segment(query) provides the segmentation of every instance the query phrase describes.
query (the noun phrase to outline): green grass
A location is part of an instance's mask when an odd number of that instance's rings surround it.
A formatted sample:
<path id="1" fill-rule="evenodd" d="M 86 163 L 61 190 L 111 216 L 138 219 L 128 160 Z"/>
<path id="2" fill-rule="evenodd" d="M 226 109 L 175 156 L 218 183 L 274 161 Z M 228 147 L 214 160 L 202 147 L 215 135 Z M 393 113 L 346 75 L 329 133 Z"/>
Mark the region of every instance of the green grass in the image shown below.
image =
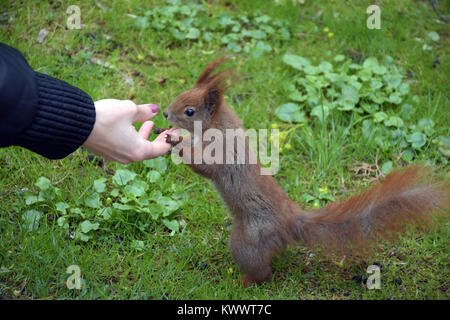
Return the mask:
<path id="1" fill-rule="evenodd" d="M 24 230 L 21 217 L 24 209 L 23 190 L 36 191 L 35 181 L 42 175 L 77 200 L 95 180 L 107 175 L 103 169 L 88 161 L 86 152 L 81 150 L 60 161 L 49 161 L 17 146 L 0 150 L 0 298 L 79 299 L 448 299 L 449 273 L 449 223 L 443 219 L 438 227 L 426 234 L 412 230 L 393 244 L 384 244 L 380 252 L 362 264 L 339 263 L 328 261 L 300 246 L 286 249 L 274 262 L 274 278 L 260 287 L 243 288 L 240 284 L 240 273 L 231 256 L 228 246 L 231 227 L 227 211 L 209 183 L 192 173 L 187 167 L 171 164 L 164 177 L 164 186 L 193 184 L 188 190 L 190 201 L 177 212 L 177 218 L 185 223 L 182 231 L 173 236 L 161 225 L 155 224 L 145 232 L 119 230 L 85 243 L 71 240 L 51 218 L 42 221 L 38 230 L 29 233 Z M 257 58 L 243 53 L 234 55 L 231 64 L 243 77 L 227 95 L 226 99 L 244 121 L 246 128 L 268 128 L 275 120 L 275 107 L 287 102 L 282 85 L 293 73 L 282 61 L 283 54 L 289 52 L 309 58 L 316 64 L 352 50 L 380 58 L 389 55 L 401 66 L 415 75 L 410 82 L 413 93 L 419 96 L 414 121 L 426 116 L 434 120 L 437 135 L 450 136 L 449 69 L 449 25 L 435 22 L 437 17 L 429 4 L 421 1 L 381 1 L 381 30 L 367 30 L 365 9 L 374 1 L 306 1 L 305 5 L 292 6 L 289 1 L 278 7 L 274 1 L 204 1 L 209 12 L 236 12 L 251 13 L 260 10 L 287 23 L 294 33 L 306 33 L 310 35 L 271 43 L 274 51 Z M 86 91 L 96 100 L 104 98 L 131 99 L 138 103 L 157 103 L 164 109 L 176 95 L 192 86 L 196 78 L 207 63 L 226 52 L 217 40 L 207 43 L 171 41 L 152 30 L 138 30 L 129 14 L 141 15 L 159 1 L 141 1 L 124 2 L 88 1 L 80 3 L 82 30 L 66 30 L 66 12 L 69 2 L 7 1 L 1 4 L 0 40 L 21 50 L 34 69 L 64 80 Z M 311 126 L 312 139 L 307 142 L 307 131 L 297 130 L 291 151 L 281 153 L 280 171 L 275 177 L 292 199 L 300 202 L 300 196 L 318 187 L 327 187 L 338 199 L 371 185 L 367 178 L 355 177 L 351 169 L 361 163 L 374 163 L 377 149 L 373 142 L 362 139 L 358 130 L 342 135 L 349 120 L 337 115 L 323 125 Z M 449 167 L 430 142 L 413 162 L 434 164 L 438 175 L 449 178 Z M 360 275 L 367 279 L 366 267 L 376 262 L 382 265 L 381 290 L 369 290 L 351 278 Z M 66 286 L 66 267 L 78 264 L 84 282 L 82 290 L 69 290 Z M 91 54 L 114 65 L 134 79 L 134 86 L 126 84 L 122 74 L 89 62 Z M 415 38 L 426 39 L 429 31 L 437 31 L 441 39 L 427 52 Z M 38 43 L 37 36 L 43 27 L 51 31 L 43 45 Z M 146 248 L 140 252 L 131 247 L 133 240 L 143 240 Z M 139 174 L 145 170 L 142 162 L 126 166 Z M 395 159 L 394 154 L 380 153 L 380 163 Z M 449 12 L 450 4 L 441 0 L 440 12 Z M 161 114 L 156 117 L 156 126 L 167 125 Z M 335 36 L 329 39 L 323 30 L 326 26 Z M 114 171 L 119 165 L 108 163 L 108 169 Z M 404 165 L 403 161 L 395 161 L 395 167 Z M 440 64 L 433 65 L 438 53 Z M 163 85 L 157 81 L 167 79 Z"/>

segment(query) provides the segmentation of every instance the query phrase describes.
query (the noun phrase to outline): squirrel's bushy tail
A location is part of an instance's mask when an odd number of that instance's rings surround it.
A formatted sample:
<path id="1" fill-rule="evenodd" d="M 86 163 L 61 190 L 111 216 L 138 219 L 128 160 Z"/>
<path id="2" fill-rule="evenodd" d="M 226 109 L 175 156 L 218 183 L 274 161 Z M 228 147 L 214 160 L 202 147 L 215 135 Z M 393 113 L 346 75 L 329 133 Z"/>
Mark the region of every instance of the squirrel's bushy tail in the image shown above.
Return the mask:
<path id="1" fill-rule="evenodd" d="M 447 213 L 450 206 L 450 190 L 448 181 L 437 183 L 430 182 L 429 169 L 422 167 L 410 167 L 405 170 L 394 172 L 388 175 L 383 183 L 376 185 L 362 194 L 353 197 L 343 202 L 333 203 L 321 209 L 313 211 L 302 211 L 297 221 L 295 232 L 295 237 L 309 247 L 320 246 L 325 254 L 343 254 L 351 258 L 360 258 L 364 256 L 376 247 L 376 243 L 380 238 L 391 239 L 395 237 L 405 229 L 408 224 L 412 224 L 422 228 L 428 226 L 433 222 L 432 216 L 441 213 Z"/>

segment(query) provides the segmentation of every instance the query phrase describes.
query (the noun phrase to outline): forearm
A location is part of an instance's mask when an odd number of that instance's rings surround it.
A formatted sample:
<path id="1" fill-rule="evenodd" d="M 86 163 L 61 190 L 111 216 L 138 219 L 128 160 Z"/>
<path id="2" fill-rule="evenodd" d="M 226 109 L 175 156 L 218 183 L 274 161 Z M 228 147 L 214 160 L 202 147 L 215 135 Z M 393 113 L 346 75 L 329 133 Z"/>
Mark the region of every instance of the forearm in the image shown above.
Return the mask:
<path id="1" fill-rule="evenodd" d="M 52 159 L 59 159 L 65 157 L 80 147 L 86 140 L 92 131 L 95 121 L 96 116 L 94 103 L 90 97 L 81 90 L 70 85 L 62 81 L 37 72 L 35 76 L 37 87 L 38 101 L 36 105 L 36 113 L 34 119 L 23 133 L 19 135 L 18 144 L 46 157 Z"/>
<path id="2" fill-rule="evenodd" d="M 85 92 L 62 81 L 40 73 L 33 71 L 20 53 L 16 50 L 0 43 L 0 147 L 5 147 L 11 145 L 18 145 L 29 149 L 50 159 L 56 159 L 63 158 L 77 149 L 86 141 L 94 126 L 96 116 L 94 102 Z"/>

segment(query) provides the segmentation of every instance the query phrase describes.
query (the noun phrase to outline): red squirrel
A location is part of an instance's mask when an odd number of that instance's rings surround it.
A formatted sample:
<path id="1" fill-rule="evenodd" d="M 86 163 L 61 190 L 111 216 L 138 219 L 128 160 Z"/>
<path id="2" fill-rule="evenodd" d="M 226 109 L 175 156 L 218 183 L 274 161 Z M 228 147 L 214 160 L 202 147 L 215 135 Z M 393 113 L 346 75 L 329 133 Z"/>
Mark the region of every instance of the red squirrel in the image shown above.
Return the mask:
<path id="1" fill-rule="evenodd" d="M 229 209 L 233 219 L 233 228 L 231 238 L 231 248 L 232 256 L 243 272 L 243 285 L 247 286 L 254 283 L 261 284 L 272 276 L 271 261 L 275 254 L 287 244 L 295 244 L 299 242 L 311 248 L 320 247 L 323 252 L 335 255 L 340 254 L 352 258 L 362 257 L 372 250 L 379 238 L 390 239 L 398 235 L 409 224 L 420 226 L 428 225 L 433 221 L 432 216 L 439 213 L 447 214 L 450 207 L 450 190 L 448 181 L 432 182 L 429 178 L 429 170 L 424 167 L 412 167 L 389 174 L 382 184 L 375 185 L 367 191 L 342 202 L 333 203 L 319 210 L 304 210 L 291 200 L 271 175 L 261 175 L 261 163 L 228 164 L 208 163 L 203 161 L 187 163 L 193 171 L 211 181 Z M 163 113 L 168 122 L 179 128 L 189 131 L 191 138 L 194 133 L 194 121 L 200 121 L 203 132 L 212 128 L 222 131 L 225 138 L 225 129 L 242 129 L 242 122 L 232 109 L 228 107 L 223 98 L 229 71 L 213 72 L 225 59 L 220 59 L 211 63 L 201 74 L 193 88 L 178 95 Z M 197 146 L 190 142 L 188 146 L 184 146 L 179 154 L 183 158 L 190 153 L 193 160 Z M 167 141 L 177 146 L 177 137 L 168 136 Z M 207 147 L 211 142 L 205 139 L 201 142 L 203 149 Z M 236 149 L 227 152 L 235 153 Z M 248 152 L 248 139 L 246 147 Z"/>

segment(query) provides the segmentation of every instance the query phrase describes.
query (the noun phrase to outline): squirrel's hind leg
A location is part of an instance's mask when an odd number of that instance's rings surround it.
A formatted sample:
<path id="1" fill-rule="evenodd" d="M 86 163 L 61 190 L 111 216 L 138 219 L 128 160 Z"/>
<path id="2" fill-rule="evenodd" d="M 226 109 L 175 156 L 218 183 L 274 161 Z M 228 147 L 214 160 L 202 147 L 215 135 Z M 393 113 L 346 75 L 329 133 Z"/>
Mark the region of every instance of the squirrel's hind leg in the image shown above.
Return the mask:
<path id="1" fill-rule="evenodd" d="M 231 249 L 232 255 L 235 261 L 239 266 L 243 273 L 243 285 L 246 287 L 252 284 L 261 284 L 271 278 L 272 274 L 272 269 L 270 265 L 272 256 L 271 251 L 264 247 L 257 241 L 252 241 L 247 235 L 239 234 L 239 231 L 233 230 L 233 233 L 231 237 Z"/>

